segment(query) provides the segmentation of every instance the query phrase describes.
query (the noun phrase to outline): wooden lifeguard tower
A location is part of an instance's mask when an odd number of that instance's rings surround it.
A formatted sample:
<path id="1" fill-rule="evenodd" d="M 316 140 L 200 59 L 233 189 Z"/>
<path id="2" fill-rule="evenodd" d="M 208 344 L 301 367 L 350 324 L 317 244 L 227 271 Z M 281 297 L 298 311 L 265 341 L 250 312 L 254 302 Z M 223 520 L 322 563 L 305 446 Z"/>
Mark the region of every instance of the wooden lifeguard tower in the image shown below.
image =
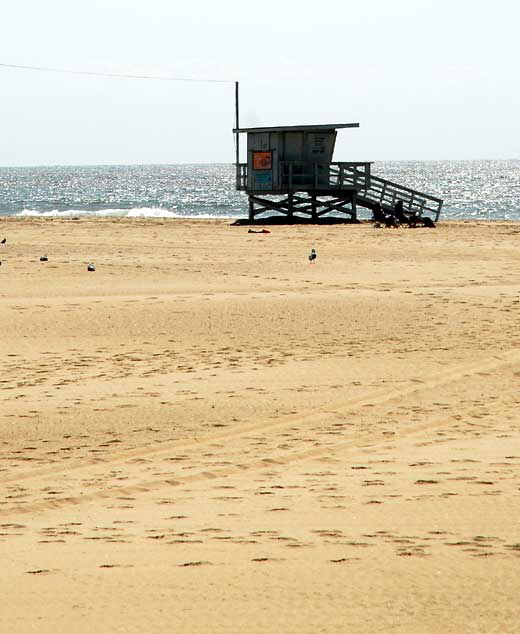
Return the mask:
<path id="1" fill-rule="evenodd" d="M 372 210 L 379 203 L 384 210 L 393 211 L 397 200 L 402 200 L 405 211 L 421 216 L 428 215 L 437 222 L 442 206 L 442 200 L 372 175 L 370 162 L 336 162 L 332 160 L 338 129 L 359 127 L 357 123 L 242 128 L 234 128 L 237 139 L 236 186 L 238 190 L 245 191 L 249 199 L 249 222 L 259 220 L 267 211 L 291 223 L 296 216 L 316 223 L 325 216 L 333 215 L 337 218 L 353 222 L 357 221 L 357 204 Z M 247 134 L 247 163 L 239 163 L 238 142 L 240 133 Z"/>

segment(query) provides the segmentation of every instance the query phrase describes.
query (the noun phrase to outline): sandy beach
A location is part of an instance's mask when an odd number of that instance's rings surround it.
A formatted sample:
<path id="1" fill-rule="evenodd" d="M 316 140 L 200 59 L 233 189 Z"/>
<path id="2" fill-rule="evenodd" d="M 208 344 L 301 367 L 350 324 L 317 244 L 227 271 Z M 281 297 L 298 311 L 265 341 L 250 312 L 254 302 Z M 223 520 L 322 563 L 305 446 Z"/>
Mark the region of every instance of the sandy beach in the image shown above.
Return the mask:
<path id="1" fill-rule="evenodd" d="M 520 223 L 444 222 L 435 229 L 374 229 L 369 225 L 272 227 L 269 235 L 248 234 L 247 227 L 230 227 L 226 221 L 103 219 L 0 219 L 0 313 L 1 347 L 0 474 L 1 632 L 35 632 L 338 633 L 511 633 L 520 631 Z M 306 258 L 312 247 L 318 251 L 314 265 Z"/>

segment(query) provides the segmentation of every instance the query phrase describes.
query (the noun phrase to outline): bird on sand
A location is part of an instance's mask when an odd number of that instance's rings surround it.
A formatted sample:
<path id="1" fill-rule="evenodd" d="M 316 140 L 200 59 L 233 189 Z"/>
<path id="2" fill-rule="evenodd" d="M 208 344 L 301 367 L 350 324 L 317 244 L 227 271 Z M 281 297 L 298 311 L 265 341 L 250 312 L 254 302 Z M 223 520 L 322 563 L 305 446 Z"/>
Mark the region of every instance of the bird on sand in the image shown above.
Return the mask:
<path id="1" fill-rule="evenodd" d="M 40 261 L 43 262 L 47 262 L 48 260 L 48 256 L 46 255 L 44 255 L 40 257 Z"/>
<path id="2" fill-rule="evenodd" d="M 308 257 L 309 261 L 312 263 L 316 260 L 317 256 L 316 250 L 313 248 L 311 251 L 311 252 Z"/>
<path id="3" fill-rule="evenodd" d="M 6 242 L 6 238 L 4 237 L 0 242 L 1 244 L 5 244 Z"/>

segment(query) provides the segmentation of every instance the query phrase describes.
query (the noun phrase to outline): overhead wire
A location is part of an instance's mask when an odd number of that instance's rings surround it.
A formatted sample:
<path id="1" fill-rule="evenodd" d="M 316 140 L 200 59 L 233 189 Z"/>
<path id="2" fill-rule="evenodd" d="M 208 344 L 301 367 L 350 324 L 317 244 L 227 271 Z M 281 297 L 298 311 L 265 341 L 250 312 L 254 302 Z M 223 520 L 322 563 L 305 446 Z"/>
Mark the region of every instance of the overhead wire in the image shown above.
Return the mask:
<path id="1" fill-rule="evenodd" d="M 182 77 L 164 76 L 137 74 L 111 73 L 92 71 L 85 71 L 52 67 L 22 65 L 14 64 L 0 63 L 0 67 L 21 70 L 26 70 L 47 72 L 99 77 L 126 79 L 139 79 L 146 80 L 169 81 L 192 82 L 211 83 L 234 84 L 235 80 Z"/>
<path id="2" fill-rule="evenodd" d="M 236 80 L 181 77 L 150 75 L 138 74 L 110 73 L 94 71 L 85 71 L 43 66 L 36 66 L 4 63 L 0 62 L 0 68 L 5 68 L 17 70 L 23 70 L 56 73 L 84 76 L 125 79 L 131 79 L 163 81 L 174 81 L 183 82 L 202 83 L 237 84 Z M 234 135 L 234 144 L 236 149 L 237 140 Z"/>

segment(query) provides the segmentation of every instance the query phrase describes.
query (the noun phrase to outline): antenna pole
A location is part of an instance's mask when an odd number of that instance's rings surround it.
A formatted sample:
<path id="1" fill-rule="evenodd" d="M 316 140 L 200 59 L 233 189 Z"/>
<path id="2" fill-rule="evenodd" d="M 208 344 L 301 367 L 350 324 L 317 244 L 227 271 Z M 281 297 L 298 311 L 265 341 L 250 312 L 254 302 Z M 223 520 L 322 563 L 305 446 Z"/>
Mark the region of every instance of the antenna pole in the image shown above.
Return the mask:
<path id="1" fill-rule="evenodd" d="M 235 142 L 236 150 L 236 171 L 237 187 L 240 183 L 240 169 L 239 142 L 239 137 L 240 139 L 239 130 L 239 83 L 237 80 L 235 83 L 235 117 L 236 139 L 236 144 Z"/>

